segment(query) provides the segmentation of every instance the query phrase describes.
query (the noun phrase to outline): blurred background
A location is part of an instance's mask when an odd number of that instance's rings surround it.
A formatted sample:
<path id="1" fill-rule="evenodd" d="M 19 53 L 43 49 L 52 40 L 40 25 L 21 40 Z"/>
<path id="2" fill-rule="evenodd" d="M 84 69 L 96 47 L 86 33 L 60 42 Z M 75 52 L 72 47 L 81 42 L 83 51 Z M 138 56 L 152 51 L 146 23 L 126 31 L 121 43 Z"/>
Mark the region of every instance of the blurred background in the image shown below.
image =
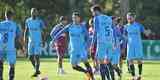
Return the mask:
<path id="1" fill-rule="evenodd" d="M 88 21 L 91 16 L 90 10 L 89 10 L 92 5 L 96 4 L 100 4 L 104 10 L 104 14 L 105 13 L 112 16 L 118 16 L 123 17 L 123 23 L 126 24 L 125 17 L 126 13 L 130 11 L 133 12 L 135 12 L 137 16 L 137 20 L 141 21 L 141 23 L 145 26 L 146 32 L 148 35 L 147 37 L 143 37 L 145 46 L 144 48 L 146 52 L 146 55 L 150 55 L 151 52 L 153 52 L 154 53 L 158 53 L 154 56 L 160 55 L 160 41 L 159 43 L 160 35 L 160 10 L 159 4 L 160 6 L 160 0 L 0 0 L 0 20 L 3 20 L 4 18 L 4 12 L 6 8 L 9 9 L 13 10 L 16 14 L 15 18 L 16 22 L 20 25 L 23 30 L 24 28 L 24 23 L 26 18 L 30 16 L 30 9 L 33 7 L 38 9 L 40 14 L 40 17 L 45 21 L 47 28 L 47 29 L 45 32 L 47 36 L 45 37 L 46 41 L 50 41 L 51 40 L 49 36 L 49 34 L 54 25 L 57 24 L 58 20 L 58 18 L 62 15 L 72 16 L 71 15 L 71 14 L 74 10 L 78 10 L 82 15 L 84 19 L 84 20 Z M 49 51 L 47 47 L 48 46 L 46 42 L 46 46 L 47 52 Z M 147 49 L 149 51 L 151 50 L 152 51 L 147 53 Z M 152 47 L 153 45 L 154 47 L 154 48 Z M 158 48 L 157 46 L 158 43 Z"/>

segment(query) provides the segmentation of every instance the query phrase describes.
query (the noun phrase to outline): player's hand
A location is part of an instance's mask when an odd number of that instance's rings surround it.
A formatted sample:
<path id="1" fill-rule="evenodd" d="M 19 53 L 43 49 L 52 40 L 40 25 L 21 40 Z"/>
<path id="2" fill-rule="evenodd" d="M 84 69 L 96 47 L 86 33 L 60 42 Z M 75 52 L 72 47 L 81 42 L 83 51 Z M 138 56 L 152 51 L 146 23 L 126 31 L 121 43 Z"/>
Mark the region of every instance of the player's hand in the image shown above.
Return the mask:
<path id="1" fill-rule="evenodd" d="M 112 47 L 113 51 L 117 48 L 117 45 L 113 45 L 113 49 Z"/>
<path id="2" fill-rule="evenodd" d="M 24 55 L 26 53 L 26 49 L 23 45 L 22 52 Z"/>

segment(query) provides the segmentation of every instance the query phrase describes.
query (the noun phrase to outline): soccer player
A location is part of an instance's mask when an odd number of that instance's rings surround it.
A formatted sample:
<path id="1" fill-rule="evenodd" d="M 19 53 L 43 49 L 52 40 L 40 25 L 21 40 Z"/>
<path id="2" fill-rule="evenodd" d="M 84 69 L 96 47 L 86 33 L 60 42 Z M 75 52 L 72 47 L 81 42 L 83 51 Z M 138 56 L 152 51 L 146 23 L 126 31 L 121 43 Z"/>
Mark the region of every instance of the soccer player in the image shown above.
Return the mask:
<path id="1" fill-rule="evenodd" d="M 33 77 L 37 77 L 40 73 L 40 68 L 39 70 L 40 66 L 40 54 L 42 42 L 42 30 L 44 27 L 44 23 L 38 16 L 38 12 L 36 8 L 32 8 L 31 11 L 31 17 L 26 20 L 25 25 L 24 37 L 24 41 L 26 41 L 26 35 L 28 30 L 28 40 L 29 38 L 28 45 L 28 52 L 29 58 L 32 64 L 35 71 L 35 73 L 31 76 Z"/>
<path id="2" fill-rule="evenodd" d="M 14 80 L 15 75 L 15 71 L 16 55 L 15 41 L 16 39 L 20 40 L 22 37 L 20 29 L 18 25 L 13 20 L 14 13 L 12 11 L 8 10 L 6 10 L 5 13 L 5 20 L 1 22 L 0 23 L 0 80 L 3 80 L 3 66 L 4 58 L 6 57 L 7 60 L 9 65 L 9 79 L 7 80 Z"/>
<path id="3" fill-rule="evenodd" d="M 128 13 L 126 17 L 127 17 L 127 21 L 129 22 L 125 25 L 125 30 L 127 34 L 127 59 L 129 62 L 129 66 L 131 71 L 132 79 L 133 80 L 141 80 L 142 70 L 142 65 L 143 61 L 142 63 L 143 55 L 143 49 L 142 44 L 141 33 L 144 32 L 144 27 L 139 23 L 135 21 L 135 14 L 133 13 Z M 139 75 L 137 79 L 136 78 L 135 69 L 134 60 L 137 60 L 138 61 Z"/>
<path id="4" fill-rule="evenodd" d="M 60 74 L 64 74 L 65 73 L 63 67 L 62 63 L 63 65 L 63 58 L 66 51 L 66 44 L 67 42 L 66 37 L 66 33 L 62 33 L 64 34 L 61 34 L 59 38 L 55 40 L 57 41 L 54 42 L 54 46 L 56 47 L 56 50 L 58 58 L 58 69 L 57 73 Z M 52 30 L 50 34 L 55 35 L 56 35 L 56 33 L 63 29 L 67 24 L 68 22 L 68 20 L 66 16 L 61 16 L 59 20 L 61 22 L 55 26 Z M 53 48 L 53 45 L 51 42 L 52 46 Z"/>
<path id="5" fill-rule="evenodd" d="M 93 40 L 91 46 L 92 46 L 95 41 L 95 38 L 94 37 L 96 37 L 97 45 L 96 55 L 97 55 L 96 57 L 99 62 L 100 66 L 100 71 L 102 80 L 108 80 L 106 79 L 111 80 L 110 75 L 109 73 L 112 72 L 113 74 L 113 69 L 110 67 L 112 66 L 109 59 L 109 55 L 112 54 L 113 46 L 113 35 L 112 22 L 112 18 L 109 16 L 102 14 L 101 8 L 97 5 L 96 5 L 92 7 L 91 10 L 92 14 L 94 17 L 93 22 L 94 32 Z M 113 79 L 113 76 L 112 77 Z M 107 79 L 106 78 L 107 76 Z"/>
<path id="6" fill-rule="evenodd" d="M 117 18 L 113 19 L 113 25 L 114 39 L 114 49 L 112 55 L 111 53 L 111 57 L 110 57 L 113 68 L 115 71 L 115 73 L 116 71 L 118 75 L 120 80 L 121 80 L 121 71 L 118 64 L 120 63 L 119 60 L 120 62 L 120 58 L 121 52 L 120 45 L 122 42 L 123 34 L 122 36 L 121 29 L 121 25 L 120 25 L 118 20 L 119 20 L 118 16 Z"/>
<path id="7" fill-rule="evenodd" d="M 53 39 L 54 40 L 58 38 L 60 34 L 62 34 L 64 32 L 68 32 L 69 34 L 69 45 L 70 61 L 73 69 L 77 71 L 85 73 L 87 76 L 87 80 L 94 80 L 93 73 L 92 74 L 92 69 L 88 61 L 88 35 L 86 27 L 86 25 L 82 22 L 81 17 L 79 13 L 80 12 L 73 12 L 72 16 L 72 20 L 73 22 L 66 26 L 63 30 L 59 31 L 56 35 L 51 34 L 51 35 Z M 79 67 L 79 63 L 82 61 L 83 62 L 86 68 L 86 69 L 80 66 Z"/>
<path id="8" fill-rule="evenodd" d="M 94 66 L 93 73 L 95 74 L 99 74 L 99 65 L 97 60 L 96 59 L 96 40 L 93 46 L 91 46 L 90 47 L 90 54 L 93 61 L 93 68 Z M 91 44 L 93 36 L 93 31 L 94 33 L 93 26 L 93 21 L 92 17 L 89 21 L 89 29 L 88 30 L 89 34 L 89 38 L 90 46 Z"/>

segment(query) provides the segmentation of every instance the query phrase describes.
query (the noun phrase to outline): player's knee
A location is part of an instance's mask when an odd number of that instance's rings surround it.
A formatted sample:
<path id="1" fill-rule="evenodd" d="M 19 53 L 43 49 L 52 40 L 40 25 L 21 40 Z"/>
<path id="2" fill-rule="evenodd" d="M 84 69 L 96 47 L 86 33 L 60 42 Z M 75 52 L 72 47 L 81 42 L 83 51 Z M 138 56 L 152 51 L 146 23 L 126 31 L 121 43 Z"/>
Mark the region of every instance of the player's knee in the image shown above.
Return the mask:
<path id="1" fill-rule="evenodd" d="M 139 60 L 138 59 L 138 64 L 143 64 L 143 61 Z"/>
<path id="2" fill-rule="evenodd" d="M 29 58 L 31 60 L 35 59 L 34 58 L 34 55 L 30 55 Z"/>
<path id="3" fill-rule="evenodd" d="M 129 65 L 130 65 L 134 64 L 133 60 L 128 60 Z"/>
<path id="4" fill-rule="evenodd" d="M 15 68 L 15 64 L 10 64 L 9 67 L 10 65 L 10 69 L 14 69 Z"/>

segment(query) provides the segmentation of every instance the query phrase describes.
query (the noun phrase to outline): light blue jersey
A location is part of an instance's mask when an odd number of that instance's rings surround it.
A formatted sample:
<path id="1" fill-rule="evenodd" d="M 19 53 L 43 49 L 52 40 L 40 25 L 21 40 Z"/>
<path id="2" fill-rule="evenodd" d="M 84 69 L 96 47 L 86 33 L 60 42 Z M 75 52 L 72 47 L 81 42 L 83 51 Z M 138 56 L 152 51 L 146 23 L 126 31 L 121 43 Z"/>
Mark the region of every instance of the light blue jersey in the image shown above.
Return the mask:
<path id="1" fill-rule="evenodd" d="M 100 15 L 94 17 L 93 26 L 94 24 L 94 30 L 95 34 L 94 32 L 94 37 L 96 37 L 97 41 L 97 48 L 96 53 L 98 60 L 104 61 L 102 60 L 107 59 L 108 59 L 109 54 L 113 53 L 112 52 L 113 44 L 113 33 L 112 24 L 112 20 L 110 16 L 108 16 L 100 14 Z M 93 42 L 91 43 L 94 43 L 94 39 L 96 38 L 93 38 Z"/>
<path id="2" fill-rule="evenodd" d="M 127 33 L 127 58 L 128 60 L 141 59 L 143 58 L 143 50 L 142 43 L 141 34 L 144 30 L 144 27 L 140 24 L 136 22 L 133 22 L 135 23 L 125 25 L 125 29 Z"/>
<path id="3" fill-rule="evenodd" d="M 21 32 L 19 28 L 16 23 L 10 20 L 4 20 L 6 21 L 2 21 L 0 24 L 0 33 L 1 37 L 0 40 L 1 38 L 0 43 L 0 59 L 3 59 L 5 54 L 7 58 L 7 59 L 10 65 L 11 64 L 15 64 L 16 60 L 16 55 L 15 40 L 17 36 L 18 38 L 21 34 Z"/>
<path id="4" fill-rule="evenodd" d="M 45 26 L 43 21 L 40 19 L 39 18 L 33 19 L 31 17 L 27 19 L 25 24 L 27 29 L 28 29 L 29 33 L 28 37 L 29 35 L 29 37 L 28 49 L 29 55 L 38 55 L 40 53 L 42 38 L 42 33 L 41 35 L 42 30 Z"/>
<path id="5" fill-rule="evenodd" d="M 42 37 L 41 33 L 43 28 L 45 27 L 44 22 L 40 19 L 39 18 L 33 19 L 31 17 L 27 19 L 25 25 L 26 25 L 26 29 L 27 27 L 29 31 L 29 42 L 41 42 L 42 41 Z"/>
<path id="6" fill-rule="evenodd" d="M 70 50 L 69 48 L 70 58 L 71 64 L 74 65 L 78 64 L 80 61 L 86 61 L 88 57 L 87 56 L 87 42 L 88 38 L 87 40 L 88 35 L 86 27 L 84 24 L 70 24 L 61 31 L 56 35 L 58 36 L 54 36 L 58 38 L 62 32 L 69 32 L 69 46 Z"/>
<path id="7" fill-rule="evenodd" d="M 114 64 L 119 64 L 121 52 L 121 47 L 120 46 L 122 43 L 123 36 L 121 32 L 121 28 L 119 26 L 118 28 L 118 24 L 116 27 L 113 27 L 114 39 L 114 46 L 113 55 L 112 53 L 110 59 L 111 57 L 111 63 Z"/>

